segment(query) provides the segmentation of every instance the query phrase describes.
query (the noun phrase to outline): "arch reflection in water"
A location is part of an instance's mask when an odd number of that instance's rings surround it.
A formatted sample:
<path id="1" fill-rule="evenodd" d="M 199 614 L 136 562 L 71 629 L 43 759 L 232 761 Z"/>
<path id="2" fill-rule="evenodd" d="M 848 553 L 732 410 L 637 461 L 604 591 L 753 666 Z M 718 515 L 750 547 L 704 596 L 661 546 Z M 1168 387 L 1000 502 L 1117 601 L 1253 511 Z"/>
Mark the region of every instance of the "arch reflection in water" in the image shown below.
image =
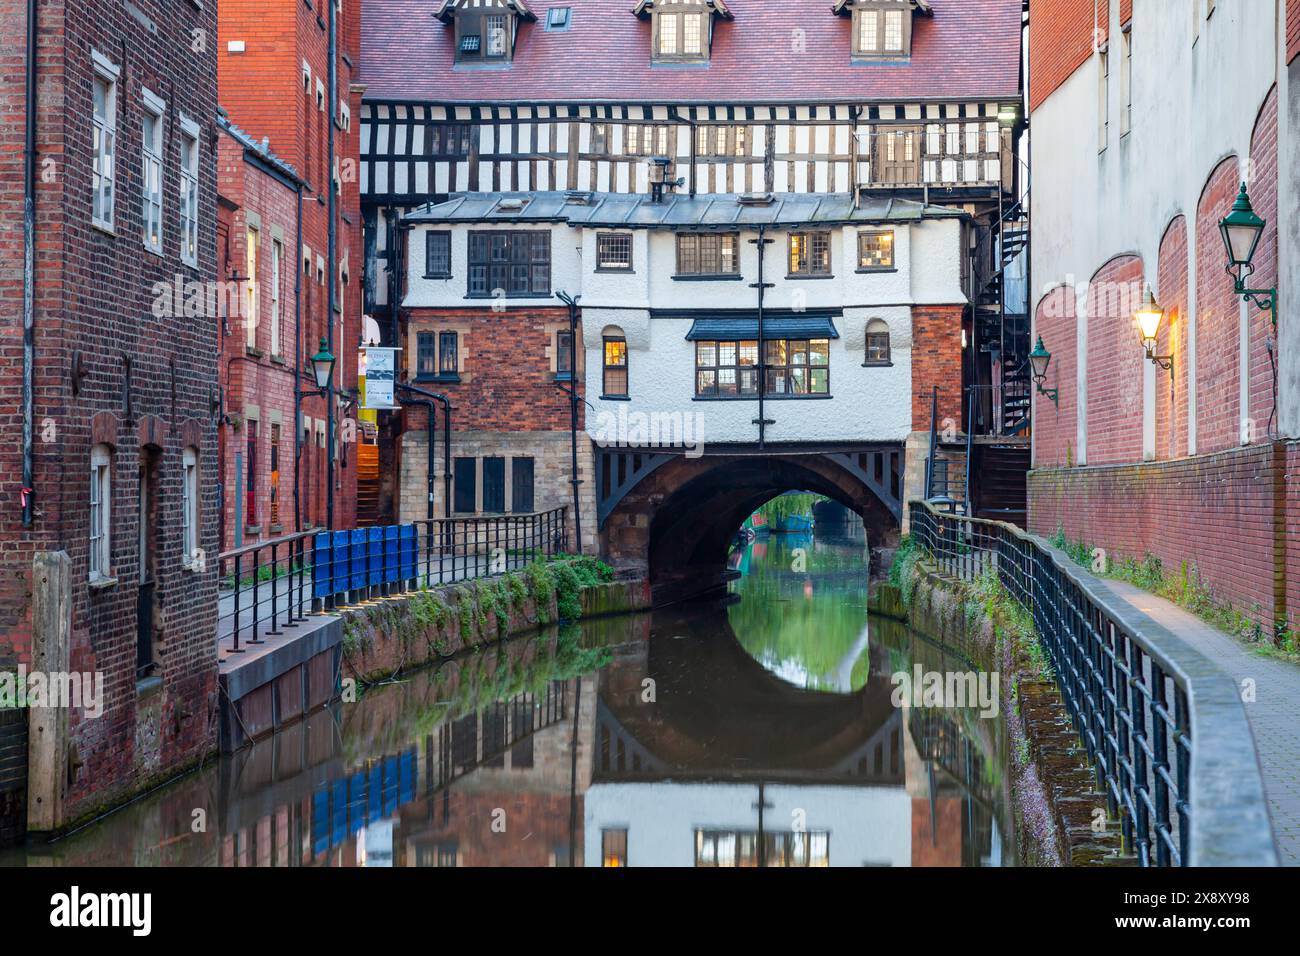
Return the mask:
<path id="1" fill-rule="evenodd" d="M 1009 857 L 1003 815 L 1005 784 L 1001 720 L 979 720 L 968 712 L 892 707 L 890 674 L 919 663 L 927 669 L 964 668 L 969 664 L 895 623 L 868 618 L 852 551 L 820 538 L 811 542 L 810 597 L 778 548 L 750 555 L 749 576 L 736 584 L 732 601 L 599 621 L 505 645 L 370 691 L 357 704 L 337 705 L 239 755 L 222 760 L 50 847 L 25 852 L 44 863 L 393 866 L 556 865 L 996 865 Z M 195 832 L 196 810 L 202 810 L 206 827 Z"/>

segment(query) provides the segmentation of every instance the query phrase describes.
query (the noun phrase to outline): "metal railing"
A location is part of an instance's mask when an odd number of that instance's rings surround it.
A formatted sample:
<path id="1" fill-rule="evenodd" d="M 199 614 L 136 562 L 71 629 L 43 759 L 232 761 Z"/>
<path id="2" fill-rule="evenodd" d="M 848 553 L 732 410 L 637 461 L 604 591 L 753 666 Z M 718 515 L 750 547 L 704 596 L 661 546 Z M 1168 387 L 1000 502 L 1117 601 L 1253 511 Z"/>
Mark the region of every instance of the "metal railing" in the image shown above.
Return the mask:
<path id="1" fill-rule="evenodd" d="M 942 513 L 922 501 L 909 504 L 912 537 L 942 572 L 969 582 L 990 571 L 1030 617 L 1047 655 L 1073 724 L 1095 770 L 1098 787 L 1106 794 L 1110 817 L 1120 819 L 1125 848 L 1143 865 L 1278 865 L 1250 726 L 1232 680 L 1196 649 L 1123 600 L 1063 552 L 1009 524 Z"/>
<path id="2" fill-rule="evenodd" d="M 567 543 L 567 506 L 544 512 L 504 516 L 425 519 L 414 523 L 422 551 L 420 569 L 421 581 L 430 586 L 523 568 L 536 559 L 549 557 L 565 552 Z"/>
<path id="3" fill-rule="evenodd" d="M 333 531 L 306 531 L 233 549 L 219 556 L 222 585 L 218 596 L 217 641 L 230 640 L 229 652 L 240 653 L 296 627 L 312 613 L 327 612 L 359 602 L 422 587 L 431 587 L 521 569 L 533 561 L 565 553 L 567 541 L 567 506 L 540 513 L 426 520 L 404 525 Z"/>

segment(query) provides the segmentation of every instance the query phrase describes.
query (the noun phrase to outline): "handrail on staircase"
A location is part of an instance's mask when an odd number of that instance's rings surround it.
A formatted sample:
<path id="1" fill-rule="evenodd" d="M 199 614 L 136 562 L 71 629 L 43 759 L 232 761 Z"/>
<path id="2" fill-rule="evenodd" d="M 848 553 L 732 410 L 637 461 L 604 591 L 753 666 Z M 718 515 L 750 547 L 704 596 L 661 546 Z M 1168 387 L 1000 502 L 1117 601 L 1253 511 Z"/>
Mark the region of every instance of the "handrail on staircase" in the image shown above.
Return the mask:
<path id="1" fill-rule="evenodd" d="M 937 451 L 937 403 L 939 387 L 935 385 L 932 392 L 931 426 L 930 433 L 929 453 L 926 465 L 926 483 L 925 488 L 927 500 L 933 497 L 934 491 L 933 481 L 935 456 Z"/>

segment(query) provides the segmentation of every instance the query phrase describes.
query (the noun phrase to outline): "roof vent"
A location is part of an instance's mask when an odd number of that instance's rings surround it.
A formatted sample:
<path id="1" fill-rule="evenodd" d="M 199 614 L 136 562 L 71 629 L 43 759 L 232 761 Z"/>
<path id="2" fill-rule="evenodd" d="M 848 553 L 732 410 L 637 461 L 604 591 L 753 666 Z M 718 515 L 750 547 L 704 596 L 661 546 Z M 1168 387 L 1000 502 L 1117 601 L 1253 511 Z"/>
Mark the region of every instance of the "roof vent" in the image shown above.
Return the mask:
<path id="1" fill-rule="evenodd" d="M 590 191 L 566 190 L 564 201 L 566 205 L 577 205 L 586 206 L 591 205 L 593 195 Z"/>
<path id="2" fill-rule="evenodd" d="M 744 206 L 766 206 L 771 205 L 774 201 L 774 195 L 771 193 L 747 193 L 738 195 L 736 198 L 738 204 Z"/>
<path id="3" fill-rule="evenodd" d="M 521 212 L 527 205 L 529 200 L 521 197 L 517 198 L 501 198 L 493 212 L 502 213 Z"/>

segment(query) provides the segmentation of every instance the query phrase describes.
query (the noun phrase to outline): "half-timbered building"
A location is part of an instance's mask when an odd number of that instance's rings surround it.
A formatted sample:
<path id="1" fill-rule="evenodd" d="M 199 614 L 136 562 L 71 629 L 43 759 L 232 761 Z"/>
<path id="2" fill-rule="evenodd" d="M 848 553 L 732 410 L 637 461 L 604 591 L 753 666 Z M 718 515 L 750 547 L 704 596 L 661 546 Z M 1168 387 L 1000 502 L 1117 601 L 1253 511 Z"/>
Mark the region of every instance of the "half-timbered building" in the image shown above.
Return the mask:
<path id="1" fill-rule="evenodd" d="M 560 294 L 582 296 L 578 379 L 585 379 L 585 430 L 594 438 L 602 413 L 671 411 L 682 401 L 734 397 L 734 405 L 691 406 L 727 422 L 714 440 L 724 448 L 795 448 L 825 438 L 878 483 L 896 514 L 910 475 L 921 468 L 935 384 L 941 386 L 940 415 L 954 431 L 967 427 L 962 384 L 1007 385 L 980 392 L 1006 402 L 977 402 L 975 427 L 1016 428 L 1023 414 L 1002 374 L 1018 368 L 1027 349 L 1016 309 L 1003 302 L 1002 269 L 1024 238 L 1019 159 L 1021 4 L 1018 0 L 572 0 L 544 5 L 520 0 L 447 0 L 434 10 L 412 0 L 382 0 L 363 9 L 362 195 L 367 247 L 366 308 L 391 344 L 402 344 L 409 378 L 438 377 L 454 404 L 470 377 L 478 396 L 512 397 L 528 408 L 518 424 L 482 421 L 476 432 L 555 431 L 568 443 L 568 403 L 554 386 L 569 322 Z M 829 343 L 836 392 L 847 397 L 890 355 L 904 421 L 872 421 L 890 402 L 854 401 L 855 409 L 758 414 L 757 406 L 783 389 L 812 388 L 813 376 L 797 381 L 748 346 L 806 313 L 826 319 L 825 332 L 782 340 Z M 587 487 L 607 549 L 617 536 L 618 506 L 652 462 L 634 449 L 597 446 Z M 736 396 L 699 395 L 701 348 L 711 340 L 719 363 L 737 342 L 736 374 L 718 369 L 709 388 L 737 387 Z M 622 361 L 635 370 L 629 395 L 610 394 L 608 379 Z M 657 389 L 637 402 L 637 387 L 682 379 L 682 396 Z M 423 502 L 423 473 L 404 468 L 414 501 Z M 468 478 L 462 504 L 475 513 L 486 509 L 481 479 L 471 508 Z M 444 361 L 437 341 L 458 332 L 454 358 Z M 867 335 L 873 320 L 889 329 L 887 341 Z M 944 235 L 932 251 L 915 238 Z M 537 359 L 540 376 L 516 374 Z M 554 494 L 567 495 L 567 472 Z"/>

